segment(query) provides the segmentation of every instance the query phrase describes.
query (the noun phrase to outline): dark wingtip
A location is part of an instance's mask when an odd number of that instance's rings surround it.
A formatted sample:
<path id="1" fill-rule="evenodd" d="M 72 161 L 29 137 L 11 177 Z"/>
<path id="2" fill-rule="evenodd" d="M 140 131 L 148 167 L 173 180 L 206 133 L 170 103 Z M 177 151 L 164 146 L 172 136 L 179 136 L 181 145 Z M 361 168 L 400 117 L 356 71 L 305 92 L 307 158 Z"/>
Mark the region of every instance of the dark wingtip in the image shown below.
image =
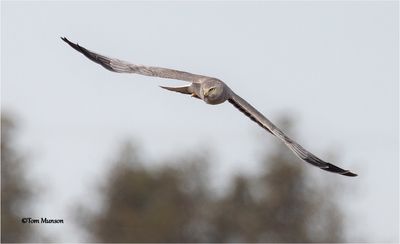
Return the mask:
<path id="1" fill-rule="evenodd" d="M 81 47 L 77 44 L 73 43 L 70 41 L 65 37 L 60 37 L 61 39 L 73 48 L 78 51 L 81 52 L 83 51 Z"/>
<path id="2" fill-rule="evenodd" d="M 328 167 L 327 168 L 323 168 L 324 170 L 340 174 L 341 175 L 353 177 L 357 176 L 357 174 L 350 172 L 352 171 L 346 170 L 345 170 L 332 164 L 328 163 Z"/>
<path id="3" fill-rule="evenodd" d="M 110 65 L 110 59 L 106 57 L 93 52 L 81 46 L 70 41 L 65 37 L 61 37 L 61 39 L 74 49 L 81 53 L 88 58 L 93 61 L 101 65 L 108 70 L 115 72 L 116 72 Z"/>
<path id="4" fill-rule="evenodd" d="M 348 172 L 341 174 L 343 175 L 353 177 L 358 176 L 358 175 L 349 171 Z"/>
<path id="5" fill-rule="evenodd" d="M 86 56 L 90 59 L 96 62 L 95 58 L 92 53 L 88 50 L 82 47 L 78 44 L 76 42 L 76 44 L 72 42 L 65 37 L 62 37 L 60 38 L 70 46 L 79 52 L 80 52 Z"/>
<path id="6" fill-rule="evenodd" d="M 65 37 L 60 37 L 63 41 L 69 44 L 71 44 L 71 42 Z"/>

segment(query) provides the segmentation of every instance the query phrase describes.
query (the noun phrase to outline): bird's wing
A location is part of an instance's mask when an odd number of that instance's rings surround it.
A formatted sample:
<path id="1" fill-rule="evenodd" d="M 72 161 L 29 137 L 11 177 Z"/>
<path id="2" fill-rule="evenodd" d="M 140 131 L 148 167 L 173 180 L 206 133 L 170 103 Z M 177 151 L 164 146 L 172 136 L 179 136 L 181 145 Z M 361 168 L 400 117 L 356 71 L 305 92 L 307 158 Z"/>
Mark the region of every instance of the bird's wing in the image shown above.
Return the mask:
<path id="1" fill-rule="evenodd" d="M 271 133 L 283 141 L 298 157 L 307 162 L 324 170 L 331 172 L 336 173 L 347 176 L 358 176 L 348 170 L 346 170 L 338 167 L 330 163 L 324 161 L 309 152 L 296 142 L 291 139 L 287 136 L 269 120 L 251 105 L 239 96 L 232 92 L 228 101 L 232 104 L 247 116 L 269 132 Z"/>
<path id="2" fill-rule="evenodd" d="M 91 51 L 77 44 L 73 43 L 63 36 L 61 39 L 71 46 L 73 48 L 84 55 L 91 60 L 101 65 L 105 68 L 109 70 L 114 72 L 125 73 L 134 73 L 142 75 L 158 77 L 172 79 L 181 80 L 191 82 L 199 82 L 200 79 L 206 77 L 204 76 L 190 73 L 171 69 L 156 67 L 132 64 L 128 62 L 104 56 Z"/>

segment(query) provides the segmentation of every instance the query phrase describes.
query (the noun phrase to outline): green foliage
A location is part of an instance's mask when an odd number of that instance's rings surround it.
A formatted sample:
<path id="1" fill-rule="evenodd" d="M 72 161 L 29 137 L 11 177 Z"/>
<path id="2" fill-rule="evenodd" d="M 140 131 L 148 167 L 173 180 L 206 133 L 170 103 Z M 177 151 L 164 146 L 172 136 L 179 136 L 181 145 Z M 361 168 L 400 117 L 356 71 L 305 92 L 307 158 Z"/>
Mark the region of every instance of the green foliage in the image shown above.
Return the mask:
<path id="1" fill-rule="evenodd" d="M 96 241 L 103 242 L 174 242 L 178 240 L 196 241 L 196 232 L 199 228 L 195 227 L 201 218 L 200 210 L 205 189 L 198 189 L 204 185 L 187 178 L 187 174 L 196 174 L 201 166 L 189 163 L 190 167 L 174 168 L 167 167 L 153 170 L 149 170 L 142 167 L 142 163 L 136 155 L 131 144 L 127 144 L 123 148 L 121 155 L 109 176 L 108 185 L 104 187 L 105 206 L 101 214 L 90 216 L 85 216 L 82 220 L 90 217 L 90 221 L 84 224 L 95 237 Z"/>
<path id="2" fill-rule="evenodd" d="M 8 116 L 2 113 L 1 118 L 1 242 L 28 242 L 32 236 L 33 231 L 29 225 L 21 223 L 21 217 L 27 217 L 25 216 L 21 216 L 21 210 L 28 205 L 32 195 L 32 191 L 25 177 L 25 159 L 17 149 L 14 144 L 14 140 L 16 131 L 15 125 L 12 119 Z"/>
<path id="3" fill-rule="evenodd" d="M 210 192 L 208 182 L 208 159 L 198 158 L 169 160 L 167 166 L 154 169 L 145 168 L 146 162 L 139 159 L 133 146 L 128 143 L 120 153 L 114 169 L 110 174 L 105 187 L 101 191 L 104 201 L 103 209 L 99 212 L 85 215 L 80 222 L 90 233 L 95 241 L 104 242 L 340 242 L 344 241 L 341 232 L 341 213 L 334 200 L 334 188 L 328 188 L 323 184 L 315 185 L 306 173 L 310 168 L 291 155 L 288 149 L 280 146 L 262 160 L 263 170 L 260 175 L 253 177 L 239 175 L 234 178 L 229 192 L 221 196 Z"/>
<path id="4" fill-rule="evenodd" d="M 221 196 L 210 190 L 209 180 L 210 176 L 208 166 L 213 164 L 206 158 L 192 156 L 166 160 L 161 167 L 146 167 L 154 164 L 141 158 L 136 149 L 131 143 L 123 145 L 103 185 L 99 190 L 102 200 L 102 207 L 94 212 L 90 207 L 76 208 L 77 222 L 91 234 L 92 241 L 105 242 L 343 242 L 342 225 L 342 214 L 335 201 L 335 189 L 330 182 L 321 182 L 317 185 L 307 173 L 314 169 L 295 158 L 287 148 L 281 145 L 263 157 L 261 174 L 251 177 L 238 174 L 232 181 L 229 190 Z M 32 187 L 25 178 L 26 160 L 17 149 L 14 142 L 16 132 L 14 122 L 9 117 L 2 115 L 1 139 L 1 168 L 2 172 L 1 185 L 2 195 L 1 242 L 27 242 L 31 240 L 34 233 L 30 225 L 21 224 L 21 211 L 28 206 L 32 198 Z"/>

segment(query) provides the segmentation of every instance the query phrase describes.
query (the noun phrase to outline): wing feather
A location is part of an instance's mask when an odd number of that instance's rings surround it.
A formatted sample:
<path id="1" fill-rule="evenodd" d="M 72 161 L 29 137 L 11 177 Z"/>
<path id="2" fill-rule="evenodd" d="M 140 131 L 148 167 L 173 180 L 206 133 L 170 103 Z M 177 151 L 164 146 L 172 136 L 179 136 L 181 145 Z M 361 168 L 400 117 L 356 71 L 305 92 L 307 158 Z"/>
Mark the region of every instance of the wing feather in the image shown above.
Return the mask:
<path id="1" fill-rule="evenodd" d="M 108 70 L 115 72 L 122 73 L 134 73 L 142 75 L 172 79 L 181 80 L 191 82 L 199 82 L 200 78 L 205 78 L 206 76 L 199 75 L 177 70 L 158 67 L 139 65 L 134 64 L 121 60 L 104 56 L 91 51 L 77 44 L 73 43 L 63 36 L 61 39 L 71 46 L 73 48 L 91 60 L 101 65 Z"/>
<path id="2" fill-rule="evenodd" d="M 291 139 L 286 135 L 269 120 L 251 105 L 239 96 L 232 92 L 231 93 L 231 97 L 227 100 L 247 116 L 269 132 L 271 133 L 283 141 L 298 157 L 307 162 L 324 170 L 331 172 L 336 173 L 347 176 L 358 176 L 348 170 L 346 170 L 338 167 L 330 163 L 324 161 L 314 155 L 305 149 L 300 145 L 296 142 Z"/>

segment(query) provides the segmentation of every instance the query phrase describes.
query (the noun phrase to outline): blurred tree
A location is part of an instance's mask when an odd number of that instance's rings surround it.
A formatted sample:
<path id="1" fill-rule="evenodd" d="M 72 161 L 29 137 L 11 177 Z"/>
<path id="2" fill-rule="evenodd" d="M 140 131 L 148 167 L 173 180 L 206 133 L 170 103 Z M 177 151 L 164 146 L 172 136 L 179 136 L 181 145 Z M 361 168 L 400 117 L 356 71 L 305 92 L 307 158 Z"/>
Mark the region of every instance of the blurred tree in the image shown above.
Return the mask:
<path id="1" fill-rule="evenodd" d="M 15 147 L 14 142 L 16 131 L 16 127 L 13 119 L 8 115 L 2 113 L 1 116 L 1 242 L 26 242 L 30 241 L 33 233 L 32 227 L 28 224 L 24 224 L 20 221 L 22 217 L 30 217 L 28 216 L 20 216 L 21 210 L 28 205 L 32 195 L 31 188 L 25 177 L 25 168 L 26 164 L 24 158 L 21 154 Z"/>
<path id="2" fill-rule="evenodd" d="M 148 170 L 135 154 L 134 148 L 128 145 L 121 153 L 114 169 L 107 180 L 104 195 L 104 209 L 98 213 L 82 217 L 81 221 L 97 241 L 104 242 L 339 242 L 343 241 L 341 231 L 341 213 L 333 198 L 334 188 L 327 189 L 325 184 L 316 185 L 306 172 L 303 168 L 308 167 L 293 156 L 291 152 L 282 145 L 263 159 L 263 173 L 256 177 L 236 176 L 228 193 L 219 197 L 208 190 L 207 159 L 201 158 L 169 160 L 168 164 L 174 166 Z"/>
<path id="3" fill-rule="evenodd" d="M 107 184 L 103 189 L 105 196 L 105 204 L 101 213 L 97 215 L 87 215 L 80 220 L 98 242 L 189 242 L 201 240 L 204 225 L 202 207 L 206 193 L 201 177 L 196 177 L 204 168 L 195 162 L 185 162 L 189 164 L 179 169 L 177 168 L 165 167 L 153 170 L 145 169 L 132 144 L 128 143 L 124 145 L 115 167 L 110 174 Z M 186 173 L 192 176 L 189 183 Z M 79 217 L 84 211 L 80 211 Z"/>
<path id="4" fill-rule="evenodd" d="M 325 242 L 343 242 L 341 230 L 342 224 L 340 210 L 335 202 L 335 189 L 329 185 L 329 181 L 319 184 L 313 184 L 313 178 L 307 175 L 308 171 L 314 169 L 299 160 L 282 144 L 277 144 L 277 148 L 264 157 L 263 162 L 264 169 L 260 177 L 252 178 L 237 177 L 231 192 L 222 200 L 213 220 L 216 226 L 217 242 Z M 284 118 L 280 124 L 286 131 L 290 130 L 290 119 Z"/>

